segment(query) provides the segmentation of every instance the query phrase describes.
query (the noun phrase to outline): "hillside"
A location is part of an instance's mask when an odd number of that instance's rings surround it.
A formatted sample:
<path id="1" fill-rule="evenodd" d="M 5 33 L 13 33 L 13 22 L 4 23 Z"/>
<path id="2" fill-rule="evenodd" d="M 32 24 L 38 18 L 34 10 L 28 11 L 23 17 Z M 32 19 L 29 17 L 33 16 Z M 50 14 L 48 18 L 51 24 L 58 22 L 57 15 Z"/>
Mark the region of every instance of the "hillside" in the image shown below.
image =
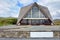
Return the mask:
<path id="1" fill-rule="evenodd" d="M 17 18 L 9 18 L 11 17 L 6 18 L 0 17 L 0 26 L 11 25 L 12 25 L 16 24 L 17 20 Z"/>
<path id="2" fill-rule="evenodd" d="M 54 25 L 60 25 L 60 19 L 55 19 L 54 21 Z"/>

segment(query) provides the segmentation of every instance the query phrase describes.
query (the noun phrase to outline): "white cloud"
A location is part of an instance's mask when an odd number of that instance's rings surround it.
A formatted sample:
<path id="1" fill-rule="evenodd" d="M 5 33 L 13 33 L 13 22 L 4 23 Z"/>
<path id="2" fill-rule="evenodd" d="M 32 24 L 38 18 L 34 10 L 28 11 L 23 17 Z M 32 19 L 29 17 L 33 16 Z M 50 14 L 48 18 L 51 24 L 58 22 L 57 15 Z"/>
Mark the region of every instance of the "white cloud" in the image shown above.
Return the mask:
<path id="1" fill-rule="evenodd" d="M 60 0 L 38 0 L 38 4 L 43 5 L 43 6 L 47 6 L 49 8 L 49 10 L 54 20 L 55 18 L 60 18 L 59 16 L 58 10 L 60 10 Z M 60 12 L 60 11 L 59 12 Z"/>
<path id="2" fill-rule="evenodd" d="M 29 4 L 35 2 L 32 0 L 0 0 L 0 16 L 5 16 L 3 17 L 8 16 L 10 16 L 17 17 L 19 13 L 20 7 L 17 6 L 17 1 L 18 1 L 22 4 L 24 5 L 22 6 L 25 6 Z M 48 7 L 51 14 L 53 18 L 57 17 L 57 13 L 59 16 L 60 10 L 60 4 L 59 6 L 60 0 L 37 0 L 37 3 L 41 5 L 46 6 Z M 58 18 L 59 18 L 59 17 L 58 16 Z"/>
<path id="3" fill-rule="evenodd" d="M 18 15 L 19 9 L 17 5 L 16 7 L 17 1 L 13 0 L 9 1 L 11 0 L 0 0 L 0 18 L 1 16 L 4 17 L 9 17 L 10 16 L 17 17 Z"/>
<path id="4" fill-rule="evenodd" d="M 24 4 L 30 2 L 29 0 L 20 0 L 20 2 Z M 33 0 L 31 0 L 31 1 L 32 1 Z"/>
<path id="5" fill-rule="evenodd" d="M 49 3 L 55 2 L 59 2 L 60 0 L 38 0 L 38 4 L 45 5 Z"/>
<path id="6" fill-rule="evenodd" d="M 60 13 L 60 10 L 58 10 L 56 11 Z"/>
<path id="7" fill-rule="evenodd" d="M 23 4 L 25 6 L 31 3 L 33 3 L 33 0 L 20 0 L 19 2 Z"/>
<path id="8" fill-rule="evenodd" d="M 20 9 L 21 8 L 17 5 L 17 1 L 18 1 L 25 6 L 26 5 L 27 5 L 33 2 L 33 0 L 0 0 L 0 17 L 3 16 L 1 17 L 6 17 L 10 16 L 17 17 L 19 13 Z"/>

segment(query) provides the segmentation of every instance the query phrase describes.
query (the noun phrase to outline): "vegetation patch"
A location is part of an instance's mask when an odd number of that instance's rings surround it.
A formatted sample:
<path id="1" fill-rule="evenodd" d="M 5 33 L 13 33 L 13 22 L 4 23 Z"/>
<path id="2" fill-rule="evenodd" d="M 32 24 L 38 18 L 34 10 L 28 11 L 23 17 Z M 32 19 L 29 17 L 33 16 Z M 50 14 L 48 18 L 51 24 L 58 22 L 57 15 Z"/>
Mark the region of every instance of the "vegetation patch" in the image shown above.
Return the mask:
<path id="1" fill-rule="evenodd" d="M 54 21 L 54 25 L 60 25 L 60 19 L 55 19 Z"/>
<path id="2" fill-rule="evenodd" d="M 16 24 L 17 20 L 17 18 L 12 18 L 8 17 L 10 18 L 0 18 L 0 26 L 11 25 L 12 25 Z"/>

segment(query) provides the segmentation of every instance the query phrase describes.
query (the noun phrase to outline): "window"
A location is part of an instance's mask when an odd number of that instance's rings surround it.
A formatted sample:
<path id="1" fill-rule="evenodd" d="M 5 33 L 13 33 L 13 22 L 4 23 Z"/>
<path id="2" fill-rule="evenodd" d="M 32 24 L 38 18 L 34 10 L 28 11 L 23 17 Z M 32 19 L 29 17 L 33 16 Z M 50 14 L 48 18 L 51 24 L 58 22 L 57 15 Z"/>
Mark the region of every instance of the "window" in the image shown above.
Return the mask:
<path id="1" fill-rule="evenodd" d="M 31 10 L 29 10 L 25 17 L 26 18 L 45 18 L 45 17 L 41 12 L 38 7 L 34 6 Z"/>
<path id="2" fill-rule="evenodd" d="M 22 20 L 21 21 L 21 25 L 50 25 L 51 24 L 48 20 L 42 19 L 24 19 Z"/>
<path id="3" fill-rule="evenodd" d="M 32 18 L 39 18 L 39 10 L 35 5 L 32 9 Z"/>
<path id="4" fill-rule="evenodd" d="M 32 21 L 32 25 L 39 25 L 40 24 L 40 20 L 30 20 Z"/>
<path id="5" fill-rule="evenodd" d="M 46 21 L 41 19 L 40 22 L 40 24 L 44 24 L 45 22 Z"/>
<path id="6" fill-rule="evenodd" d="M 53 32 L 30 32 L 30 37 L 53 37 Z"/>
<path id="7" fill-rule="evenodd" d="M 42 25 L 47 24 L 48 19 L 47 21 L 44 20 L 45 16 L 41 13 L 38 7 L 35 6 L 31 8 L 32 9 L 28 11 L 28 12 L 23 19 L 22 23 L 21 21 L 22 24 L 33 25 L 40 25 L 41 24 Z M 40 18 L 41 18 L 41 19 L 40 20 Z M 24 19 L 25 19 L 25 20 L 24 21 Z"/>

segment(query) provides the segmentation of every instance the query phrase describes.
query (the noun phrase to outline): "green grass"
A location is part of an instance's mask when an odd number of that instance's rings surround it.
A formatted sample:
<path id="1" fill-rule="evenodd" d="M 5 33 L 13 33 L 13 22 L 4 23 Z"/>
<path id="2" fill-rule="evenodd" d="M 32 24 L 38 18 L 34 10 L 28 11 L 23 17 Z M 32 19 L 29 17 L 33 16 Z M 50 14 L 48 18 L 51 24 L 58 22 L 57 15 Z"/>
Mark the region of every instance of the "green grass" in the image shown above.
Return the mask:
<path id="1" fill-rule="evenodd" d="M 0 26 L 11 25 L 12 25 L 16 24 L 17 20 L 17 18 L 0 18 Z"/>
<path id="2" fill-rule="evenodd" d="M 60 19 L 56 19 L 55 21 L 54 19 L 54 25 L 60 25 Z"/>

